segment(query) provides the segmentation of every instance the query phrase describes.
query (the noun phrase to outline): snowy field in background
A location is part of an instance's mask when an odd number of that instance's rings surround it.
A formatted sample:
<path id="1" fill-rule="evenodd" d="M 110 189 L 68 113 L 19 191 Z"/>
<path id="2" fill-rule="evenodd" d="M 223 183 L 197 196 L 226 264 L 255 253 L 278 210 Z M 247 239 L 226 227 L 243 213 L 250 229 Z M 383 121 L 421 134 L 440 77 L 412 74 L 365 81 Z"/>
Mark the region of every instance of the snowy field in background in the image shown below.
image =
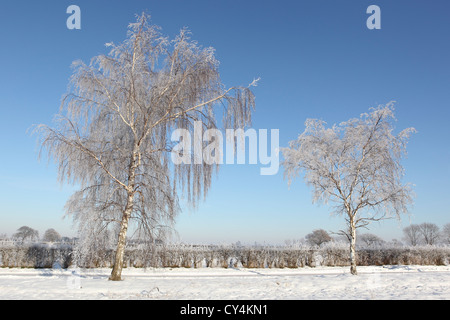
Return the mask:
<path id="1" fill-rule="evenodd" d="M 111 269 L 93 269 L 89 270 L 75 269 L 0 269 L 0 299 L 137 299 L 184 299 L 188 300 L 231 299 L 259 300 L 264 299 L 274 300 L 279 299 L 440 299 L 450 299 L 450 266 L 372 266 L 368 267 L 358 267 L 359 276 L 349 275 L 349 267 L 326 267 L 291 269 L 233 269 L 211 268 L 189 269 L 124 269 L 122 282 L 107 281 Z"/>

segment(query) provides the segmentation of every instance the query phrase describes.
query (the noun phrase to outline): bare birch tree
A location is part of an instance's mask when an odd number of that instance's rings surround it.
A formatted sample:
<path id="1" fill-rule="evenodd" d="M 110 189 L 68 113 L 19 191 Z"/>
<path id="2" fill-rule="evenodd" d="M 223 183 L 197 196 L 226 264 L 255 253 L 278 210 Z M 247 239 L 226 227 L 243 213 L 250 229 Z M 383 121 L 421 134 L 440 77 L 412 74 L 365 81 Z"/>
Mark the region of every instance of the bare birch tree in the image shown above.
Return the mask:
<path id="1" fill-rule="evenodd" d="M 410 245 L 415 246 L 419 244 L 421 240 L 420 237 L 421 237 L 421 233 L 420 226 L 416 224 L 411 224 L 403 229 L 404 237 L 405 241 Z"/>
<path id="2" fill-rule="evenodd" d="M 346 236 L 350 244 L 350 255 L 351 273 L 356 275 L 356 253 L 355 248 L 357 228 L 366 227 L 371 221 L 377 221 L 395 216 L 399 218 L 402 213 L 407 213 L 408 205 L 412 203 L 412 193 L 410 185 L 401 183 L 404 171 L 400 161 L 406 153 L 406 145 L 409 138 L 414 129 L 410 128 L 401 131 L 397 136 L 393 135 L 394 108 L 392 102 L 386 105 L 371 109 L 371 113 L 363 113 L 360 118 L 355 118 L 329 128 L 325 127 L 325 121 L 310 119 L 305 122 L 306 130 L 295 140 L 290 142 L 288 148 L 283 148 L 285 175 L 290 183 L 303 171 L 306 183 L 313 188 L 313 202 L 323 203 L 334 202 L 333 213 L 344 216 L 348 229 L 339 231 Z"/>
<path id="3" fill-rule="evenodd" d="M 420 233 L 422 236 L 423 242 L 427 245 L 435 245 L 438 240 L 440 236 L 440 233 L 439 228 L 436 224 L 432 223 L 423 223 L 418 226 L 419 228 Z"/>
<path id="4" fill-rule="evenodd" d="M 73 64 L 74 72 L 71 78 L 68 93 L 63 99 L 60 114 L 56 116 L 56 127 L 38 126 L 42 147 L 57 164 L 61 183 L 68 182 L 81 186 L 66 203 L 66 214 L 73 216 L 82 235 L 91 235 L 90 245 L 109 230 L 115 231 L 116 251 L 114 265 L 110 280 L 121 280 L 127 232 L 131 222 L 135 222 L 133 231 L 147 239 L 155 239 L 171 225 L 180 209 L 178 198 L 180 191 L 193 206 L 208 192 L 213 173 L 217 171 L 217 164 L 195 163 L 176 165 L 170 162 L 170 153 L 174 146 L 170 139 L 172 131 L 179 129 L 193 130 L 195 121 L 200 121 L 205 129 L 217 127 L 216 113 L 223 113 L 222 124 L 228 128 L 242 128 L 250 124 L 255 102 L 250 87 L 257 84 L 253 81 L 249 86 L 226 88 L 221 81 L 213 48 L 203 48 L 190 38 L 190 32 L 184 28 L 173 41 L 161 34 L 159 26 L 149 24 L 149 15 L 143 14 L 130 24 L 126 40 L 118 45 L 111 43 L 106 45 L 111 49 L 109 54 L 94 57 L 88 66 L 79 60 Z"/>

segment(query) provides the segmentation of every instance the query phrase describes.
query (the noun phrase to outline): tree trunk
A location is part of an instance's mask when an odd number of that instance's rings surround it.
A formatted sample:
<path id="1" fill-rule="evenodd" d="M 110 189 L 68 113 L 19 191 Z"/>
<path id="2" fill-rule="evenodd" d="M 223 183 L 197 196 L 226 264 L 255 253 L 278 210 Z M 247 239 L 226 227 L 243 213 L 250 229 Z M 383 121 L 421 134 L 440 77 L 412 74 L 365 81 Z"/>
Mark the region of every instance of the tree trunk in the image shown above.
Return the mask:
<path id="1" fill-rule="evenodd" d="M 135 194 L 134 187 L 136 175 L 136 169 L 138 165 L 138 154 L 137 149 L 139 148 L 135 145 L 130 164 L 129 168 L 128 183 L 128 188 L 127 190 L 128 194 L 127 203 L 122 217 L 121 226 L 119 234 L 113 269 L 110 276 L 109 280 L 116 281 L 121 281 L 121 276 L 123 267 L 124 255 L 126 243 L 126 236 L 128 228 L 128 224 L 133 210 L 134 202 L 134 196 Z"/>
<path id="2" fill-rule="evenodd" d="M 350 226 L 350 270 L 351 274 L 356 275 L 357 275 L 356 262 L 356 228 L 351 221 Z"/>
<path id="3" fill-rule="evenodd" d="M 128 228 L 128 224 L 131 214 L 133 207 L 134 194 L 129 194 L 128 197 L 126 209 L 123 214 L 121 224 L 121 228 L 119 234 L 114 264 L 109 280 L 116 281 L 121 281 L 121 277 L 123 266 L 124 254 L 126 242 L 126 236 Z"/>

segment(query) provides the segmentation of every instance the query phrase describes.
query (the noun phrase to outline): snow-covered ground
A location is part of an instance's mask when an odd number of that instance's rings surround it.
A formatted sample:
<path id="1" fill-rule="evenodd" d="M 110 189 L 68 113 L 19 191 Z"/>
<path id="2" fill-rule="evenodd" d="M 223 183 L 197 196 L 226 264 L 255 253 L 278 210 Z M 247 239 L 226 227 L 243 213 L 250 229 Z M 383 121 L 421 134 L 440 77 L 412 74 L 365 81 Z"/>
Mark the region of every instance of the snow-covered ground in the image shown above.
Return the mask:
<path id="1" fill-rule="evenodd" d="M 350 276 L 348 267 L 326 267 L 291 269 L 233 269 L 211 268 L 189 269 L 123 269 L 123 281 L 117 282 L 107 281 L 111 269 L 99 269 L 83 270 L 74 268 L 65 270 L 59 269 L 0 269 L 0 299 L 168 299 L 205 300 L 216 299 L 220 300 L 301 299 L 450 299 L 450 266 L 389 266 L 358 267 L 359 276 Z"/>

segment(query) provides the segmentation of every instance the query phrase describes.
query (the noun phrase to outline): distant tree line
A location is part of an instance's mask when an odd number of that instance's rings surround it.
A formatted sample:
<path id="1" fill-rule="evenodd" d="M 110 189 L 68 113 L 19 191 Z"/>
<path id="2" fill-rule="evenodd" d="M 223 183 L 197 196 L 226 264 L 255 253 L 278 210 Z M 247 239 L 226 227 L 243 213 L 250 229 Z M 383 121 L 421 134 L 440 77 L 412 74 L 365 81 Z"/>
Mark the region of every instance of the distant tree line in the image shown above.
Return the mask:
<path id="1" fill-rule="evenodd" d="M 243 245 L 239 241 L 231 245 L 206 245 L 172 244 L 156 241 L 152 249 L 133 239 L 127 239 L 128 248 L 125 255 L 125 267 L 174 267 L 193 268 L 210 267 L 277 268 L 292 268 L 322 266 L 346 266 L 350 264 L 347 253 L 348 242 L 322 229 L 315 229 L 301 240 L 287 241 L 283 246 L 275 246 L 264 244 Z M 66 268 L 73 266 L 87 268 L 110 267 L 114 264 L 114 248 L 108 242 L 100 243 L 94 255 L 80 255 L 78 238 L 61 237 L 55 229 L 47 229 L 40 240 L 38 231 L 23 225 L 9 240 L 6 234 L 0 234 L 0 267 L 55 268 Z M 370 233 L 359 234 L 357 246 L 357 265 L 394 265 L 398 264 L 437 265 L 448 265 L 450 260 L 450 222 L 441 229 L 432 223 L 413 224 L 403 229 L 405 242 L 395 241 L 385 241 L 378 236 Z"/>
<path id="2" fill-rule="evenodd" d="M 403 229 L 404 235 L 404 239 L 406 243 L 413 246 L 420 245 L 433 245 L 441 243 L 444 244 L 450 244 L 450 223 L 445 224 L 441 230 L 436 224 L 432 223 L 423 223 L 421 224 L 413 224 Z"/>
<path id="3" fill-rule="evenodd" d="M 425 222 L 420 224 L 412 224 L 404 228 L 403 229 L 403 237 L 402 239 L 405 243 L 405 245 L 413 246 L 426 245 L 435 245 L 439 244 L 450 245 L 450 223 L 445 224 L 441 230 L 437 224 Z M 305 236 L 304 240 L 310 245 L 319 247 L 325 243 L 340 240 L 337 238 L 333 238 L 331 234 L 325 230 L 321 229 L 316 229 Z M 361 247 L 367 248 L 368 247 L 378 246 L 386 244 L 386 241 L 374 234 L 370 233 L 363 233 L 358 236 L 357 244 Z M 399 245 L 403 245 L 399 240 L 393 239 L 391 244 Z M 291 240 L 286 242 L 290 244 Z"/>
<path id="4" fill-rule="evenodd" d="M 409 246 L 432 245 L 442 244 L 445 245 L 450 245 L 450 223 L 445 224 L 441 229 L 437 224 L 425 222 L 420 224 L 411 224 L 403 229 L 403 238 L 404 244 Z M 12 235 L 11 239 L 5 234 L 0 234 L 0 241 L 5 240 L 11 240 L 23 243 L 30 243 L 40 241 L 54 243 L 60 242 L 67 243 L 75 243 L 78 238 L 63 237 L 53 228 L 47 229 L 44 234 L 41 240 L 39 237 L 39 231 L 27 226 L 22 226 Z M 315 229 L 304 237 L 304 240 L 288 240 L 284 243 L 289 246 L 298 242 L 306 242 L 309 246 L 318 247 L 330 242 L 339 242 L 339 238 L 332 237 L 333 233 L 322 229 Z M 365 248 L 376 246 L 387 245 L 389 244 L 377 235 L 370 233 L 363 233 L 358 236 L 358 246 Z M 404 245 L 400 240 L 393 239 L 390 244 L 395 245 Z M 163 244 L 161 240 L 156 240 L 155 243 L 161 245 Z M 131 245 L 136 244 L 134 240 L 129 240 Z M 242 246 L 238 240 L 238 246 Z"/>
<path id="5" fill-rule="evenodd" d="M 36 230 L 28 226 L 22 226 L 13 234 L 10 239 L 6 234 L 0 234 L 0 241 L 10 240 L 21 243 L 32 243 L 41 241 L 44 242 L 56 243 L 59 242 L 72 242 L 76 241 L 76 238 L 62 237 L 56 230 L 52 228 L 47 229 L 44 234 L 40 239 L 38 230 Z"/>

